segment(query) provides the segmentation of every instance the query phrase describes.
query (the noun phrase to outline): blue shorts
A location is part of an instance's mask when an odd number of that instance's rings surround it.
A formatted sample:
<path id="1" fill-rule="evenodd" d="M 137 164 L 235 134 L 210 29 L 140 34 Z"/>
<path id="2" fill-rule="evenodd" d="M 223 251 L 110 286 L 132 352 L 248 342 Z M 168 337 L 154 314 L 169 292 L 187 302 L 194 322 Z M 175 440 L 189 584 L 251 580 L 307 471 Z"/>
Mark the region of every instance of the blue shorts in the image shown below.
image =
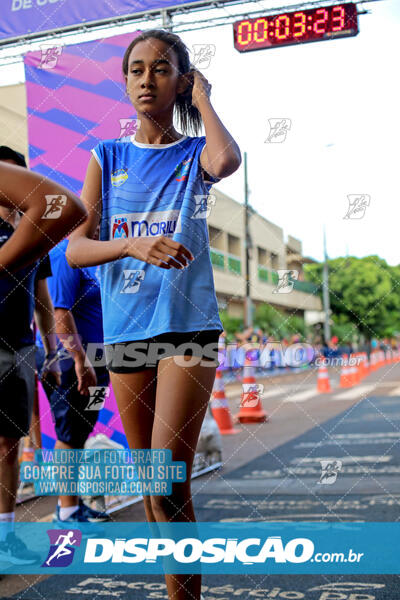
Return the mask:
<path id="1" fill-rule="evenodd" d="M 61 385 L 57 387 L 45 381 L 41 382 L 48 398 L 58 440 L 76 448 L 82 447 L 97 422 L 101 403 L 92 402 L 92 397 L 80 394 L 77 389 L 78 382 L 75 371 L 73 359 L 60 361 L 61 373 Z M 109 375 L 107 369 L 103 367 L 95 367 L 97 379 L 96 388 L 107 388 L 109 384 Z M 37 354 L 37 366 L 40 371 L 44 358 L 44 351 L 40 347 Z"/>
<path id="2" fill-rule="evenodd" d="M 159 361 L 163 358 L 174 356 L 196 356 L 207 361 L 213 361 L 218 367 L 218 341 L 222 330 L 201 330 L 203 331 L 180 332 L 169 332 L 157 335 L 143 340 L 104 345 L 107 368 L 110 372 L 119 373 L 128 373 L 140 371 L 146 368 L 157 368 Z"/>

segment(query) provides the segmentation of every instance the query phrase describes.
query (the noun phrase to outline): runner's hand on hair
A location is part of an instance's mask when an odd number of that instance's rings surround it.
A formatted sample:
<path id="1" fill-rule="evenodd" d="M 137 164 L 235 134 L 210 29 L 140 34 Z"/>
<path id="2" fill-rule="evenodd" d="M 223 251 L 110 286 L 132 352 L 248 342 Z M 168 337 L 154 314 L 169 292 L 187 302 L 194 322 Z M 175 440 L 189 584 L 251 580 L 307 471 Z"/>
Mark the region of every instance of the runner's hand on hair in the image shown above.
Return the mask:
<path id="1" fill-rule="evenodd" d="M 200 71 L 193 67 L 186 76 L 192 81 L 188 89 L 191 89 L 192 105 L 199 109 L 199 102 L 204 99 L 209 100 L 212 86 L 208 81 L 204 75 Z"/>
<path id="2" fill-rule="evenodd" d="M 184 246 L 180 243 L 173 240 L 165 236 L 158 236 L 153 238 L 144 237 L 142 238 L 128 238 L 128 244 L 126 252 L 126 256 L 132 257 L 165 269 L 170 269 L 172 266 L 178 269 L 182 269 L 188 265 L 190 261 L 194 259 L 192 253 Z"/>

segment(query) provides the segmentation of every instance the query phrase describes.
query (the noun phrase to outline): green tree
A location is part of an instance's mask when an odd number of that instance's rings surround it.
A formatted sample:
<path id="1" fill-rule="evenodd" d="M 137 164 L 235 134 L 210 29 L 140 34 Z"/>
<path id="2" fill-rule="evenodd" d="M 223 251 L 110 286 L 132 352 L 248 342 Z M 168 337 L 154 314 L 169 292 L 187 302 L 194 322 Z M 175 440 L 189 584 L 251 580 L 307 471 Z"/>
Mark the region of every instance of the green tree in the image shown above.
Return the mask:
<path id="1" fill-rule="evenodd" d="M 348 257 L 342 257 L 334 259 L 328 261 L 329 269 L 329 280 L 330 302 L 333 315 L 339 318 L 338 325 L 353 324 L 367 338 L 389 336 L 400 330 L 400 267 L 391 267 L 382 259 L 375 254 L 364 258 Z M 322 284 L 322 263 L 305 265 L 305 272 L 307 279 L 317 284 Z"/>

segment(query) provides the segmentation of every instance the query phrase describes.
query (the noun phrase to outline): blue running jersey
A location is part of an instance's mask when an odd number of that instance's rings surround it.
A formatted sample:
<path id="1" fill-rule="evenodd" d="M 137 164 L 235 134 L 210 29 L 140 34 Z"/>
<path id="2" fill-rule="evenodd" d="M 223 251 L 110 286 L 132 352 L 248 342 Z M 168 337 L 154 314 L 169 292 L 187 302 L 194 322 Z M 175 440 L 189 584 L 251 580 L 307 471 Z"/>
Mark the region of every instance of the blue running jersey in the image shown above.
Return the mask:
<path id="1" fill-rule="evenodd" d="M 194 258 L 185 269 L 166 269 L 129 257 L 98 266 L 103 312 L 104 344 L 141 340 L 163 333 L 218 329 L 223 330 L 219 316 L 210 257 L 207 218 L 209 209 L 207 199 L 210 187 L 220 179 L 208 176 L 205 182 L 199 159 L 207 138 L 184 136 L 171 144 L 143 144 L 136 141 L 133 135 L 118 139 L 102 141 L 91 151 L 102 169 L 102 212 L 100 226 L 100 241 L 128 237 L 152 237 L 164 235 L 182 244 L 191 251 Z"/>

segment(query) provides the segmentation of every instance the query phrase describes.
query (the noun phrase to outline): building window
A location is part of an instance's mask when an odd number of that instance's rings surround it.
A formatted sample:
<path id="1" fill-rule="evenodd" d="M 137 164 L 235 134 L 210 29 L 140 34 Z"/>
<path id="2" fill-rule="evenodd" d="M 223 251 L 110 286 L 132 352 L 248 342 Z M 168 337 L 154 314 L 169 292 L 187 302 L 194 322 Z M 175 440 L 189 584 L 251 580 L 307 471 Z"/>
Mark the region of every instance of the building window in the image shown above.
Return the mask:
<path id="1" fill-rule="evenodd" d="M 271 267 L 272 269 L 276 269 L 279 268 L 279 261 L 278 263 L 279 258 L 278 255 L 272 252 L 271 253 Z"/>
<path id="2" fill-rule="evenodd" d="M 233 273 L 241 275 L 241 261 L 237 258 L 233 256 L 228 256 L 228 270 Z"/>
<path id="3" fill-rule="evenodd" d="M 225 255 L 221 252 L 215 249 L 211 248 L 210 249 L 210 256 L 212 265 L 216 267 L 221 269 L 225 269 Z"/>
<path id="4" fill-rule="evenodd" d="M 228 253 L 239 257 L 241 256 L 241 241 L 239 237 L 229 234 L 228 235 Z"/>
<path id="5" fill-rule="evenodd" d="M 216 249 L 223 251 L 225 250 L 224 245 L 224 232 L 220 229 L 216 228 L 212 226 L 208 226 L 210 246 L 211 246 Z"/>
<path id="6" fill-rule="evenodd" d="M 261 265 L 259 265 L 258 268 L 258 277 L 260 281 L 267 282 L 269 281 L 269 276 L 268 269 L 265 267 Z"/>
<path id="7" fill-rule="evenodd" d="M 263 248 L 259 247 L 257 247 L 258 259 L 258 264 L 265 267 L 268 265 L 267 260 L 267 250 Z"/>

